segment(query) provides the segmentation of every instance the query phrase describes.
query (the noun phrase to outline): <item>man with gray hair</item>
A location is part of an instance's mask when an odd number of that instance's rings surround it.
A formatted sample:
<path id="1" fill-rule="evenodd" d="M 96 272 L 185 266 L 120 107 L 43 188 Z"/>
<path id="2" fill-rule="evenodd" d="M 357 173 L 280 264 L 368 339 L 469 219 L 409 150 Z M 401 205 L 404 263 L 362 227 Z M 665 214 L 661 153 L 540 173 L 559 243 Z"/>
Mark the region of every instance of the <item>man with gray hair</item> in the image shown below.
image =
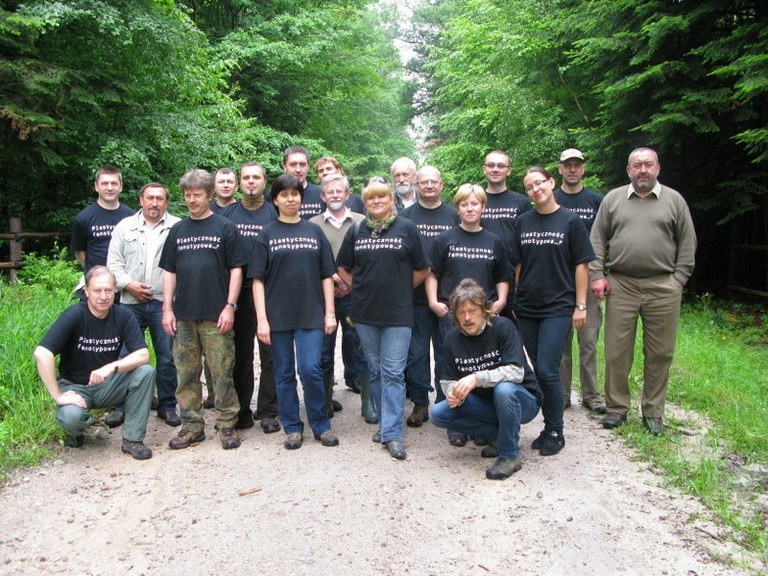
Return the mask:
<path id="1" fill-rule="evenodd" d="M 248 260 L 238 239 L 237 228 L 230 220 L 211 211 L 210 204 L 214 189 L 214 178 L 205 170 L 197 169 L 184 174 L 179 182 L 190 214 L 172 228 L 161 255 L 160 266 L 163 270 L 163 327 L 168 334 L 174 337 L 173 351 L 178 374 L 177 399 L 181 410 L 182 430 L 169 443 L 170 449 L 183 449 L 201 442 L 205 439 L 201 381 L 201 358 L 204 354 L 211 368 L 215 397 L 216 420 L 222 448 L 227 449 L 240 447 L 240 440 L 235 429 L 240 408 L 233 381 L 234 349 L 234 318 L 242 282 L 242 268 Z"/>
<path id="2" fill-rule="evenodd" d="M 391 172 L 395 194 L 395 206 L 397 213 L 412 205 L 416 202 L 416 197 L 414 183 L 414 179 L 416 172 L 416 165 L 414 161 L 407 157 L 401 157 L 394 161 L 391 167 Z"/>
<path id="3" fill-rule="evenodd" d="M 596 299 L 606 299 L 605 322 L 605 393 L 607 414 L 601 422 L 604 428 L 617 428 L 626 421 L 631 399 L 628 380 L 633 358 L 638 316 L 642 319 L 644 362 L 643 389 L 641 401 L 642 419 L 647 430 L 654 435 L 662 433 L 664 408 L 670 368 L 674 354 L 682 291 L 694 268 L 696 245 L 696 235 L 688 206 L 680 193 L 657 182 L 660 166 L 656 152 L 649 148 L 637 148 L 629 156 L 626 170 L 631 183 L 609 191 L 601 204 L 591 231 L 591 240 L 596 257 L 589 265 L 591 289 Z"/>

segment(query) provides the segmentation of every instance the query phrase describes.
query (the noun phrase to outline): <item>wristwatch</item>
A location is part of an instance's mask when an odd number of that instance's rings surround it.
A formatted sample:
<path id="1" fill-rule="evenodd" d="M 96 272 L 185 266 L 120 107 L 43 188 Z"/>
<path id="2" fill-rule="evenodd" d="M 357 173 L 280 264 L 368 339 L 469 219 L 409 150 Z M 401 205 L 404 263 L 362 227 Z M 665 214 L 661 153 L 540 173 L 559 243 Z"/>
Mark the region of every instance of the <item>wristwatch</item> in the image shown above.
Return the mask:
<path id="1" fill-rule="evenodd" d="M 226 306 L 228 306 L 232 308 L 234 312 L 238 310 L 238 306 L 236 303 L 227 301 Z"/>
<path id="2" fill-rule="evenodd" d="M 576 309 L 580 311 L 585 311 L 587 308 L 585 304 L 576 304 Z"/>

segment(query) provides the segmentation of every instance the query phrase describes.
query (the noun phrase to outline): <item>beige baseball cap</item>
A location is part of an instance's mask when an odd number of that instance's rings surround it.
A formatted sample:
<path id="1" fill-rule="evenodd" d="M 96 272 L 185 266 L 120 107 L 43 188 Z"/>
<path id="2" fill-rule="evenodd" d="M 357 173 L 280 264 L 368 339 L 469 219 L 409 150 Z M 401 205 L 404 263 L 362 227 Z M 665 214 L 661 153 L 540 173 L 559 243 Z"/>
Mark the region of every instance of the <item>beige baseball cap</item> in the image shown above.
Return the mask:
<path id="1" fill-rule="evenodd" d="M 574 148 L 570 148 L 562 152 L 559 159 L 560 162 L 563 162 L 569 159 L 575 158 L 584 161 L 586 160 L 580 150 Z"/>

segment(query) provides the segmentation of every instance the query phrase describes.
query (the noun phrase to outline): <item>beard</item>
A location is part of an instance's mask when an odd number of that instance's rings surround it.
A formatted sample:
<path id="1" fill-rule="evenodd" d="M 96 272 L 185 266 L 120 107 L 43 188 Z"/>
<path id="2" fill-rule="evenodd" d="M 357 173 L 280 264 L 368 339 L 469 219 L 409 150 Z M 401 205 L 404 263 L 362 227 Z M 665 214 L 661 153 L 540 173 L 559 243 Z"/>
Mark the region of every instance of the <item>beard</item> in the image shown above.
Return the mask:
<path id="1" fill-rule="evenodd" d="M 395 186 L 395 192 L 399 198 L 403 198 L 409 196 L 413 190 L 412 186 L 408 184 L 403 184 Z"/>
<path id="2" fill-rule="evenodd" d="M 331 202 L 327 205 L 331 210 L 335 212 L 341 210 L 344 206 L 344 202 Z"/>

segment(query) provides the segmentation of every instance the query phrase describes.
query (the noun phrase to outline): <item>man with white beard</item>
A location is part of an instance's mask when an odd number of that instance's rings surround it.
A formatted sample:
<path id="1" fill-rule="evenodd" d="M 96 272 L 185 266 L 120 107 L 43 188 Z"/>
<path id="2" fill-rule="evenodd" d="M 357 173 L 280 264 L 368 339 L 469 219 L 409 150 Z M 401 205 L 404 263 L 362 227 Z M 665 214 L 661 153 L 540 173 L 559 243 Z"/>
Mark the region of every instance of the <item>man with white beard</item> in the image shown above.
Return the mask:
<path id="1" fill-rule="evenodd" d="M 402 157 L 394 161 L 391 167 L 391 172 L 395 194 L 395 204 L 396 212 L 399 212 L 415 203 L 416 199 L 415 189 L 413 182 L 416 172 L 416 165 L 414 161 L 406 157 Z"/>

